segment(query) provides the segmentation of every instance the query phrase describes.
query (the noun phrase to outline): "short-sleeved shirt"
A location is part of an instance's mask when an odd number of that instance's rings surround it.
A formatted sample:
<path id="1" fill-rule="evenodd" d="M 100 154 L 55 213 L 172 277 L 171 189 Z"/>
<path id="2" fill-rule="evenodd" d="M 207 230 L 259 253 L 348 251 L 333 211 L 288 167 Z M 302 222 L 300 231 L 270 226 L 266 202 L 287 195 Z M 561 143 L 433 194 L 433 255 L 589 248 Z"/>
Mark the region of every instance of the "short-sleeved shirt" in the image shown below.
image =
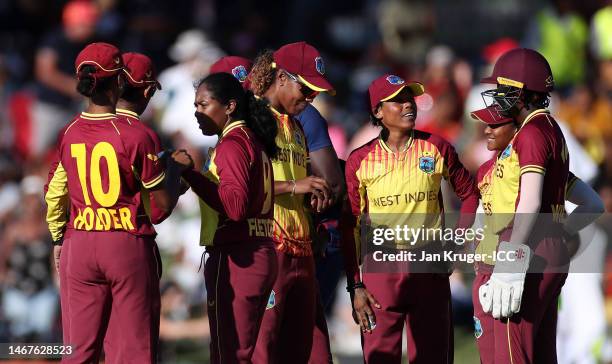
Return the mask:
<path id="1" fill-rule="evenodd" d="M 155 235 L 155 231 L 144 209 L 141 198 L 141 185 L 148 189 L 155 187 L 163 181 L 166 176 L 158 159 L 153 141 L 145 132 L 118 120 L 116 114 L 91 114 L 83 112 L 64 129 L 59 142 L 58 151 L 59 161 L 51 176 L 46 198 L 52 200 L 52 195 L 58 192 L 54 186 L 66 185 L 70 204 L 70 219 L 68 223 L 68 229 L 88 231 L 107 231 L 111 230 L 124 231 L 137 235 Z"/>
<path id="2" fill-rule="evenodd" d="M 274 239 L 279 251 L 298 256 L 305 256 L 312 255 L 312 244 L 310 228 L 310 218 L 304 205 L 304 195 L 293 195 L 287 193 L 275 196 L 274 211 Z M 270 108 L 277 120 L 278 132 L 275 140 L 279 150 L 277 157 L 272 159 L 272 163 L 275 181 L 295 181 L 307 177 L 307 171 L 308 149 L 305 135 L 299 123 L 291 115 L 283 114 L 274 109 Z"/>
<path id="3" fill-rule="evenodd" d="M 540 109 L 529 114 L 521 127 L 507 147 L 492 159 L 484 163 L 480 168 L 478 174 L 478 185 L 483 206 L 486 215 L 492 216 L 487 224 L 490 233 L 498 235 L 504 234 L 504 238 L 508 239 L 511 232 L 511 226 L 519 201 L 521 188 L 529 188 L 520 185 L 522 174 L 530 172 L 544 174 L 544 183 L 540 212 L 552 216 L 552 222 L 560 223 L 565 216 L 565 205 L 566 187 L 573 185 L 574 180 L 569 171 L 569 155 L 563 135 L 557 123 L 549 114 L 548 110 Z M 480 243 L 477 252 L 488 253 L 496 249 L 498 239 L 490 234 L 485 234 L 491 237 Z"/>
<path id="4" fill-rule="evenodd" d="M 200 200 L 201 222 L 200 245 L 215 246 L 240 243 L 272 243 L 274 190 L 274 177 L 271 163 L 262 145 L 243 121 L 236 121 L 226 126 L 202 173 L 193 170 L 186 172 L 183 176 L 199 196 L 204 196 Z"/>
<path id="5" fill-rule="evenodd" d="M 304 131 L 308 147 L 309 152 L 313 152 L 333 145 L 329 136 L 327 122 L 316 108 L 310 104 L 295 118 L 300 122 L 300 123 Z"/>
<path id="6" fill-rule="evenodd" d="M 441 190 L 442 179 L 447 179 L 460 199 L 464 201 L 468 198 L 476 199 L 477 193 L 474 180 L 461 163 L 452 145 L 440 137 L 414 129 L 404 151 L 395 153 L 389 148 L 381 137 L 376 138 L 351 153 L 346 164 L 346 175 L 347 191 L 353 216 L 357 216 L 357 225 L 355 231 L 356 245 L 360 246 L 360 219 L 367 213 L 372 225 L 384 225 L 392 228 L 405 225 L 411 227 L 438 228 L 442 227 L 442 218 L 443 204 Z M 411 248 L 408 244 L 397 242 L 396 248 Z M 424 245 L 427 241 L 417 241 L 414 246 Z"/>

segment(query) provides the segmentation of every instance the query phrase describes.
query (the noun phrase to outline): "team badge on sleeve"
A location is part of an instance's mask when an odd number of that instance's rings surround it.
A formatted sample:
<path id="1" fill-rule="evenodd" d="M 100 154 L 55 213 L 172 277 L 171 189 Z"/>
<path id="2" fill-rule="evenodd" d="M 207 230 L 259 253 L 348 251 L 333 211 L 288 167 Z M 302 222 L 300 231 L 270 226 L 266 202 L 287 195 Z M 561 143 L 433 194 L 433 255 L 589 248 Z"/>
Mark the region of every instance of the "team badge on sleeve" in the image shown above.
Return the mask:
<path id="1" fill-rule="evenodd" d="M 318 55 L 315 59 L 315 67 L 318 73 L 322 75 L 324 75 L 325 71 L 324 63 L 322 58 L 319 56 Z"/>
<path id="2" fill-rule="evenodd" d="M 272 290 L 271 292 L 267 303 L 266 310 L 271 309 L 274 307 L 275 307 L 276 300 L 275 299 L 275 292 Z"/>
<path id="3" fill-rule="evenodd" d="M 395 85 L 400 85 L 404 83 L 405 81 L 401 78 L 398 76 L 393 75 L 389 75 L 386 79 L 390 84 Z"/>
<path id="4" fill-rule="evenodd" d="M 474 324 L 474 334 L 477 339 L 481 337 L 482 336 L 483 332 L 482 326 L 480 320 L 475 316 L 473 316 Z"/>
<path id="5" fill-rule="evenodd" d="M 424 172 L 430 174 L 434 172 L 435 168 L 435 158 L 432 156 L 425 154 L 419 158 L 419 169 Z"/>
<path id="6" fill-rule="evenodd" d="M 232 71 L 231 71 L 234 77 L 242 83 L 243 82 L 247 79 L 248 73 L 246 69 L 243 65 L 240 65 L 232 69 Z"/>
<path id="7" fill-rule="evenodd" d="M 504 150 L 499 158 L 502 159 L 502 160 L 507 158 L 510 157 L 510 156 L 512 152 L 512 144 L 509 144 Z"/>

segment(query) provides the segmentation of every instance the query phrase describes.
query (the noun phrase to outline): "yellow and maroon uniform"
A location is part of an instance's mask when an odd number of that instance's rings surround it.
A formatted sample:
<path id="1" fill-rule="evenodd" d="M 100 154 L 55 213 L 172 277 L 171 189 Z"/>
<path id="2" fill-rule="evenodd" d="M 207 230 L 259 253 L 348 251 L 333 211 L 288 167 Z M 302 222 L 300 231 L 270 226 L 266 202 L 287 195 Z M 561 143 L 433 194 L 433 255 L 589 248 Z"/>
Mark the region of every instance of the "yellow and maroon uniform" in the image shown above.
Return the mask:
<path id="1" fill-rule="evenodd" d="M 69 232 L 64 240 L 60 264 L 60 271 L 64 341 L 75 345 L 75 353 L 68 361 L 95 361 L 99 357 L 105 329 L 111 309 L 118 320 L 132 329 L 122 333 L 122 347 L 117 349 L 142 362 L 154 362 L 156 357 L 157 329 L 154 324 L 159 314 L 159 271 L 157 251 L 154 241 L 155 231 L 144 209 L 141 199 L 141 187 L 154 188 L 166 178 L 157 157 L 155 147 L 149 136 L 140 130 L 119 121 L 115 114 L 91 114 L 83 112 L 63 129 L 58 139 L 58 159 L 51 172 L 45 197 L 49 205 L 48 218 L 53 238 L 62 237 L 66 205 L 71 207 L 66 227 Z"/>
<path id="2" fill-rule="evenodd" d="M 462 202 L 461 213 L 474 214 L 477 204 L 477 194 L 473 178 L 462 165 L 453 147 L 442 138 L 414 129 L 403 151 L 395 153 L 386 144 L 381 137 L 374 139 L 351 153 L 346 163 L 346 178 L 348 195 L 353 216 L 354 242 L 345 241 L 347 276 L 356 282 L 363 281 L 367 288 L 383 307 L 376 311 L 376 327 L 371 334 L 363 335 L 363 346 L 365 361 L 371 363 L 401 361 L 401 341 L 404 322 L 407 326 L 409 362 L 414 363 L 442 363 L 452 358 L 452 326 L 450 312 L 450 292 L 447 274 L 425 273 L 419 274 L 411 273 L 411 262 L 401 263 L 408 269 L 399 272 L 377 273 L 364 271 L 362 278 L 359 269 L 362 219 L 367 218 L 372 225 L 385 226 L 406 225 L 412 227 L 443 228 L 443 204 L 441 190 L 442 179 L 447 179 Z M 397 244 L 393 247 L 399 249 L 425 248 L 440 241 L 417 241 L 414 246 Z"/>
<path id="3" fill-rule="evenodd" d="M 562 228 L 561 222 L 565 215 L 564 205 L 566 193 L 573 185 L 575 178 L 569 171 L 569 157 L 567 147 L 560 128 L 547 110 L 541 109 L 531 112 L 508 146 L 496 156 L 482 165 L 478 172 L 478 185 L 485 214 L 485 239 L 478 244 L 476 251 L 485 257 L 485 262 L 475 264 L 477 273 L 473 287 L 474 317 L 477 341 L 482 363 L 556 363 L 556 348 L 555 343 L 557 312 L 557 299 L 566 277 L 563 268 L 569 261 L 568 252 L 561 238 Z M 530 188 L 521 184 L 521 176 L 525 173 L 539 173 L 545 176 L 539 217 L 525 244 L 530 246 L 534 254 L 530 270 L 539 270 L 526 275 L 520 312 L 508 319 L 496 320 L 490 315 L 483 312 L 478 296 L 478 288 L 489 280 L 495 263 L 492 258 L 497 250 L 498 242 L 510 240 L 514 218 L 521 188 Z M 554 268 L 558 272 L 550 272 L 547 268 Z"/>
<path id="4" fill-rule="evenodd" d="M 208 296 L 208 310 L 210 321 L 212 363 L 245 363 L 251 361 L 262 319 L 277 271 L 277 263 L 273 240 L 273 206 L 274 202 L 272 165 L 261 144 L 243 121 L 235 121 L 225 127 L 203 173 L 194 170 L 186 171 L 182 176 L 200 198 L 202 223 L 200 241 L 209 254 L 204 273 Z"/>
<path id="5" fill-rule="evenodd" d="M 277 251 L 278 275 L 270 296 L 268 307 L 265 313 L 253 359 L 253 363 L 282 363 L 290 361 L 298 363 L 308 362 L 312 345 L 315 314 L 315 276 L 309 216 L 304 206 L 304 195 L 292 195 L 288 193 L 275 196 L 274 211 L 274 226 L 273 233 Z M 277 120 L 278 130 L 276 141 L 280 152 L 272 161 L 275 181 L 298 180 L 307 177 L 307 169 L 308 151 L 305 137 L 299 122 L 289 115 L 279 113 L 276 109 L 271 108 Z"/>

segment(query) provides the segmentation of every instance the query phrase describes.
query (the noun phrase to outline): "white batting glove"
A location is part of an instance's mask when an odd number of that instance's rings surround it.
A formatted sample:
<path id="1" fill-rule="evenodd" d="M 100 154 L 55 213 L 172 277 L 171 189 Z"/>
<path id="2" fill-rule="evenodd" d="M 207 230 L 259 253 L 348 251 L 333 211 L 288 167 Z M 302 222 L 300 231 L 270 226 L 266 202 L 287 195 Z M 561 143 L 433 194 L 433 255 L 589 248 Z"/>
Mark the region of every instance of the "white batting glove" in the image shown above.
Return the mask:
<path id="1" fill-rule="evenodd" d="M 514 313 L 518 313 L 520 310 L 525 278 L 531 257 L 531 250 L 526 244 L 512 244 L 508 242 L 500 242 L 498 249 L 498 257 L 505 260 L 497 260 L 495 266 L 494 270 L 489 280 L 479 288 L 479 300 L 485 313 L 491 312 L 495 319 L 510 317 Z"/>

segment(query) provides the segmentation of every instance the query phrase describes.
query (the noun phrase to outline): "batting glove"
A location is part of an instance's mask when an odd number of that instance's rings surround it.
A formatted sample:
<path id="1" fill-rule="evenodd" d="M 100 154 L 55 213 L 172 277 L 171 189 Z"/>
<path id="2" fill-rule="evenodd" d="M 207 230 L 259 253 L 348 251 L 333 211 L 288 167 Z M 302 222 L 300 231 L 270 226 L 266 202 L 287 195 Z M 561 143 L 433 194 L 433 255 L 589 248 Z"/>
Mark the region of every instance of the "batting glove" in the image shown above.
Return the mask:
<path id="1" fill-rule="evenodd" d="M 493 272 L 489 280 L 479 288 L 479 300 L 485 313 L 491 313 L 495 319 L 510 317 L 513 313 L 518 313 L 520 310 L 525 278 L 529 265 L 531 257 L 531 250 L 526 244 L 512 244 L 508 242 L 501 242 L 498 248 L 497 257 L 499 258 L 496 262 Z"/>

